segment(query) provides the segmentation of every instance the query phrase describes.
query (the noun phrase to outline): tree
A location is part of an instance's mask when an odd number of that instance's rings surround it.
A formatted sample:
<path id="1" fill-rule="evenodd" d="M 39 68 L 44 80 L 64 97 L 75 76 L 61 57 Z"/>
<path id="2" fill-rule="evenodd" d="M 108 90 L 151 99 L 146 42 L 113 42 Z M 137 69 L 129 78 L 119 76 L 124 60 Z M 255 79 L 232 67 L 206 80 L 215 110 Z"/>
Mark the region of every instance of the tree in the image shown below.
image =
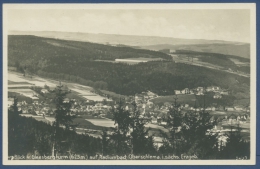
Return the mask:
<path id="1" fill-rule="evenodd" d="M 63 86 L 61 84 L 57 86 L 54 91 L 53 91 L 55 95 L 54 97 L 54 101 L 56 105 L 56 109 L 54 112 L 55 116 L 54 129 L 55 127 L 54 133 L 53 140 L 54 138 L 53 147 L 53 154 L 54 156 L 55 152 L 54 148 L 57 141 L 61 141 L 60 139 L 61 137 L 59 128 L 62 126 L 65 126 L 65 130 L 66 128 L 68 130 L 72 121 L 72 120 L 76 117 L 71 115 L 71 111 L 70 110 L 72 104 L 71 100 L 70 102 L 66 102 L 64 101 L 65 97 L 69 92 L 62 89 Z"/>
<path id="2" fill-rule="evenodd" d="M 132 154 L 145 154 L 148 149 L 152 149 L 154 147 L 148 147 L 148 140 L 146 137 L 147 133 L 148 135 L 148 130 L 145 130 L 145 126 L 144 126 L 146 123 L 144 119 L 140 117 L 140 112 L 137 108 L 137 106 L 135 102 L 133 103 L 132 103 L 134 108 L 132 112 L 131 113 L 131 121 L 130 125 L 132 132 L 131 131 L 132 143 Z"/>
<path id="3" fill-rule="evenodd" d="M 108 146 L 109 142 L 107 132 L 108 131 L 104 130 L 102 132 L 101 138 L 102 136 L 102 155 L 104 155 L 108 154 Z"/>
<path id="4" fill-rule="evenodd" d="M 167 124 L 170 131 L 170 135 L 165 142 L 164 151 L 171 149 L 172 153 L 179 155 L 184 154 L 188 155 L 192 155 L 196 154 L 199 158 L 203 159 L 212 158 L 216 158 L 217 150 L 217 135 L 209 132 L 217 122 L 213 121 L 212 123 L 210 114 L 203 110 L 198 112 L 194 111 L 190 111 L 182 112 L 181 111 L 177 102 L 177 98 L 175 98 L 175 102 L 171 109 L 169 110 L 168 115 L 168 119 Z"/>
<path id="5" fill-rule="evenodd" d="M 131 120 L 130 116 L 130 112 L 124 109 L 122 100 L 120 99 L 118 106 L 115 109 L 113 106 L 112 110 L 113 116 L 113 120 L 115 121 L 115 125 L 117 125 L 114 130 L 114 133 L 111 138 L 115 140 L 116 144 L 116 153 L 119 155 L 125 154 L 129 152 L 129 139 L 128 135 L 130 127 Z"/>
<path id="6" fill-rule="evenodd" d="M 46 88 L 49 92 L 50 88 L 49 86 L 45 84 L 44 87 L 45 90 Z"/>
<path id="7" fill-rule="evenodd" d="M 11 110 L 11 112 L 17 115 L 22 113 L 22 110 L 18 111 L 18 105 L 17 107 L 18 99 L 15 95 L 13 98 L 14 102 L 12 106 L 11 107 L 12 112 Z"/>
<path id="8" fill-rule="evenodd" d="M 245 141 L 241 135 L 241 128 L 238 123 L 237 126 L 234 128 L 233 126 L 229 126 L 231 127 L 231 131 L 228 133 L 228 137 L 226 145 L 220 153 L 220 154 L 219 158 L 224 159 L 236 159 L 237 157 L 240 158 L 245 158 L 249 159 L 250 157 L 250 142 Z"/>
<path id="9" fill-rule="evenodd" d="M 217 133 L 211 132 L 211 130 L 216 123 L 216 121 L 211 121 L 211 117 L 209 113 L 208 113 L 203 110 L 204 111 L 196 112 L 192 112 L 186 113 L 183 119 L 183 123 L 181 131 L 180 131 L 182 135 L 184 141 L 183 143 L 184 153 L 191 155 L 195 154 L 201 159 L 212 159 L 216 158 L 218 147 Z"/>

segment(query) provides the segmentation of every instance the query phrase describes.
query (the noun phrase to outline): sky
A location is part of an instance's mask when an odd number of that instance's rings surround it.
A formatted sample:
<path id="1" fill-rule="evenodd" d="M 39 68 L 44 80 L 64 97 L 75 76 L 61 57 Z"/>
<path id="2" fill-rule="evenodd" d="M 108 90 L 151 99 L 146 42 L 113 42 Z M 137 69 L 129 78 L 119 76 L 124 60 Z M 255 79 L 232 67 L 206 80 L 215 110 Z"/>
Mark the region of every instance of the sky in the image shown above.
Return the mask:
<path id="1" fill-rule="evenodd" d="M 97 33 L 129 35 L 154 36 L 191 39 L 201 39 L 220 40 L 244 42 L 250 42 L 250 9 L 168 9 L 164 10 L 160 9 L 80 9 L 8 9 L 8 30 L 27 31 L 51 31 L 74 32 Z"/>

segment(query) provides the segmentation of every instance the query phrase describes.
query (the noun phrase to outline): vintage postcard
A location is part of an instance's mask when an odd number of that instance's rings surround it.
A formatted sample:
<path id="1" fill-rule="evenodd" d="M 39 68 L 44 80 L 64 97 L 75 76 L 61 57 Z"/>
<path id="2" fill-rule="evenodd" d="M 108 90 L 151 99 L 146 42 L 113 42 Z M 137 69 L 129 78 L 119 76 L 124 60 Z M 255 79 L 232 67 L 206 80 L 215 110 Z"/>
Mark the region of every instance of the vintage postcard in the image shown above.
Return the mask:
<path id="1" fill-rule="evenodd" d="M 252 3 L 178 4 L 167 4 L 3 4 L 3 165 L 10 165 L 254 165 L 256 161 L 256 6 Z"/>

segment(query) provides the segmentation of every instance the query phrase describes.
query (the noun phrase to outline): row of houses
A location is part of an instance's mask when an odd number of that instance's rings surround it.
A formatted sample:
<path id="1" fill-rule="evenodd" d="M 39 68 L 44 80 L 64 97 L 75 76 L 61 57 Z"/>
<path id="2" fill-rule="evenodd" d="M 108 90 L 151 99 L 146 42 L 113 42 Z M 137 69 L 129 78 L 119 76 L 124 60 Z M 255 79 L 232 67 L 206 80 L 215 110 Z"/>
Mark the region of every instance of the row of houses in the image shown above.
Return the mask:
<path id="1" fill-rule="evenodd" d="M 174 90 L 174 91 L 176 95 L 189 94 L 204 95 L 205 92 L 213 92 L 215 93 L 214 98 L 219 98 L 223 97 L 220 95 L 227 95 L 229 94 L 227 90 L 221 89 L 220 87 L 216 86 L 211 86 L 206 88 L 202 87 L 198 87 L 194 89 L 185 88 L 182 90 Z"/>
<path id="2" fill-rule="evenodd" d="M 143 92 L 140 94 L 136 94 L 134 98 L 134 99 L 137 104 L 147 102 L 149 102 L 149 100 L 153 99 L 157 97 L 158 97 L 158 95 L 150 91 L 146 91 L 148 92 Z"/>

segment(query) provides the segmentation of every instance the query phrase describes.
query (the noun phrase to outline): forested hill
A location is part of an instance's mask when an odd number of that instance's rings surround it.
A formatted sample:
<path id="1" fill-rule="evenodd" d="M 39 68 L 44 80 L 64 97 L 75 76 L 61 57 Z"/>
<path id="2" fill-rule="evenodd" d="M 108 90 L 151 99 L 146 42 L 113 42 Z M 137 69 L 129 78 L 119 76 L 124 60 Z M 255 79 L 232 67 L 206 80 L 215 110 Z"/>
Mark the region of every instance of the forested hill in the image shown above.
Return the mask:
<path id="1" fill-rule="evenodd" d="M 130 48 L 131 47 L 118 47 L 106 45 L 92 43 L 86 42 L 73 41 L 53 39 L 49 38 L 45 38 L 28 35 L 8 35 L 8 65 L 15 65 L 15 62 L 18 62 L 22 65 L 34 65 L 38 67 L 45 67 L 48 62 L 53 62 L 57 61 L 62 62 L 82 62 L 94 60 L 114 60 L 118 58 L 135 58 L 139 57 L 148 58 L 160 58 L 170 60 L 171 58 L 169 55 L 159 52 L 147 50 Z"/>
<path id="2" fill-rule="evenodd" d="M 202 86 L 216 85 L 225 88 L 231 88 L 236 89 L 236 92 L 248 93 L 247 89 L 249 85 L 249 78 L 244 77 L 220 71 L 197 66 L 179 63 L 175 63 L 168 59 L 168 55 L 157 52 L 133 49 L 125 47 L 114 47 L 83 42 L 67 41 L 27 36 L 10 36 L 8 44 L 8 64 L 17 66 L 19 71 L 24 71 L 39 75 L 43 77 L 65 80 L 115 92 L 116 93 L 126 95 L 132 95 L 149 90 L 160 95 L 169 95 L 174 94 L 174 90 L 179 90 L 186 87 L 191 88 Z M 163 61 L 154 61 L 133 65 L 129 65 L 121 63 L 99 62 L 93 60 L 100 59 L 130 58 L 128 57 L 160 57 L 166 59 Z M 240 86 L 245 86 L 243 87 L 240 91 Z M 102 52 L 97 52 L 102 50 Z"/>

